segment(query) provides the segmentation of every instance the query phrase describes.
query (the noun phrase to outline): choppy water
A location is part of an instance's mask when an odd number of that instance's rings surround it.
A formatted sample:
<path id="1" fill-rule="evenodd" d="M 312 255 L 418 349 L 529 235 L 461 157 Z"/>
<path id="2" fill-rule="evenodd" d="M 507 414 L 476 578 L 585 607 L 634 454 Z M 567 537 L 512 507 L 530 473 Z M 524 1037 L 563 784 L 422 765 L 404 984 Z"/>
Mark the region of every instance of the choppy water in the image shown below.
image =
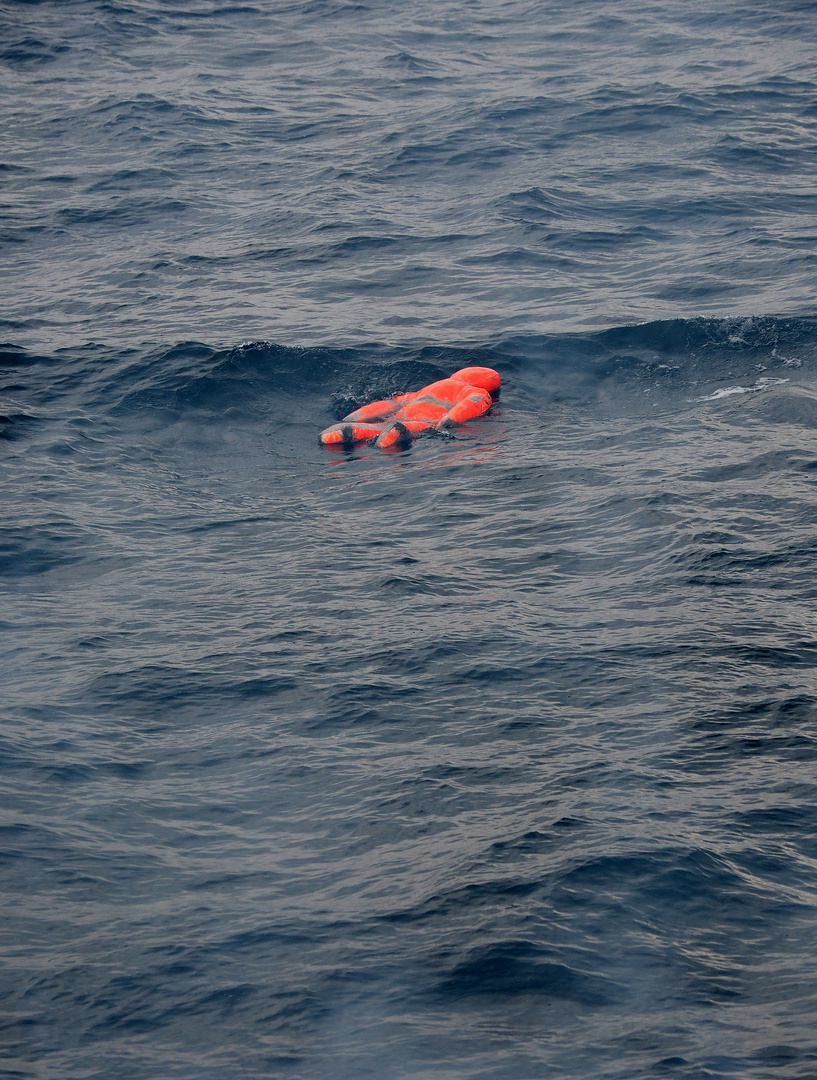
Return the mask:
<path id="1" fill-rule="evenodd" d="M 0 6 L 0 253 L 3 260 L 0 367 L 0 701 L 0 1076 L 29 1078 L 190 1077 L 381 1078 L 812 1078 L 817 1076 L 817 592 L 817 313 L 814 308 L 817 111 L 814 5 L 601 3 L 296 4 L 8 3 Z M 325 451 L 316 432 L 360 401 L 416 386 L 471 362 L 500 369 L 503 396 L 488 418 L 395 454 Z"/>

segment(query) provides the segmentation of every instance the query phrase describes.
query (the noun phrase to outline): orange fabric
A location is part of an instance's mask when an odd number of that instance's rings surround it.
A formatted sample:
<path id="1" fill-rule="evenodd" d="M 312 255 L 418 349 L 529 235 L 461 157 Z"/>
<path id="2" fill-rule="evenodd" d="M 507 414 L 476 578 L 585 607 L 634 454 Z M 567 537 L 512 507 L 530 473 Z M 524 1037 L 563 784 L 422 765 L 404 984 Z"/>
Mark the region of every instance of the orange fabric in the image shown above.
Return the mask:
<path id="1" fill-rule="evenodd" d="M 447 411 L 446 405 L 420 398 L 417 400 L 409 403 L 398 410 L 396 414 L 399 418 L 403 418 L 431 423 L 435 422 L 441 418 Z"/>
<path id="2" fill-rule="evenodd" d="M 477 388 L 464 395 L 448 412 L 446 421 L 451 424 L 460 424 L 484 414 L 492 406 L 492 399 L 491 394 Z"/>
<path id="3" fill-rule="evenodd" d="M 324 445 L 349 445 L 355 442 L 376 438 L 376 446 L 383 448 L 404 445 L 414 433 L 434 427 L 441 430 L 477 417 L 488 411 L 493 403 L 493 395 L 498 394 L 501 381 L 500 374 L 490 368 L 468 367 L 455 371 L 451 377 L 432 383 L 418 391 L 370 403 L 350 413 L 339 423 L 325 430 L 319 437 Z"/>
<path id="4" fill-rule="evenodd" d="M 398 396 L 394 398 L 373 402 L 358 409 L 347 415 L 343 420 L 347 421 L 372 420 L 380 419 L 390 416 L 399 408 L 402 403 L 413 399 L 416 395 L 412 393 Z"/>
<path id="5" fill-rule="evenodd" d="M 380 434 L 375 443 L 378 448 L 385 449 L 399 445 L 405 445 L 411 441 L 411 433 L 407 427 L 399 420 L 388 427 Z"/>
<path id="6" fill-rule="evenodd" d="M 331 427 L 322 432 L 319 438 L 324 445 L 343 444 L 348 444 L 358 441 L 365 441 L 379 435 L 384 425 L 379 424 L 350 424 L 342 422 Z"/>
<path id="7" fill-rule="evenodd" d="M 492 394 L 499 391 L 501 383 L 501 377 L 494 369 L 473 366 L 460 369 L 452 374 L 451 378 L 476 386 Z"/>

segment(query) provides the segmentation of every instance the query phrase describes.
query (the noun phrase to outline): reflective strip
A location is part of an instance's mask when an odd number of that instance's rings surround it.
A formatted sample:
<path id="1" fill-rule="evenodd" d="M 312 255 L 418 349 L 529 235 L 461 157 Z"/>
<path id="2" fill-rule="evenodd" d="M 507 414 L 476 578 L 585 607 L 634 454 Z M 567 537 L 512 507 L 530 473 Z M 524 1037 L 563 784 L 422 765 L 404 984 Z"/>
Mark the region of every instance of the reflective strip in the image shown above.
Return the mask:
<path id="1" fill-rule="evenodd" d="M 418 403 L 421 402 L 425 403 L 426 402 L 443 407 L 446 411 L 451 407 L 454 402 L 451 400 L 446 400 L 430 395 L 424 395 L 417 399 Z"/>

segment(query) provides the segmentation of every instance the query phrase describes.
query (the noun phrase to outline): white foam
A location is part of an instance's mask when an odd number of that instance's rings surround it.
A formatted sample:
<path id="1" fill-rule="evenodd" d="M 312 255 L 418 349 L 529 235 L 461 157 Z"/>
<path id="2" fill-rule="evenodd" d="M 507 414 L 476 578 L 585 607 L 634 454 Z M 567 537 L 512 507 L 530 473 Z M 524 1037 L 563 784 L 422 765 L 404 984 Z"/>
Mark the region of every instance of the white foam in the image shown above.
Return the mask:
<path id="1" fill-rule="evenodd" d="M 790 380 L 783 378 L 777 378 L 761 377 L 756 383 L 751 386 L 735 386 L 723 388 L 716 391 L 713 394 L 697 399 L 701 401 L 711 401 L 739 394 L 753 393 L 765 390 L 772 386 L 786 383 Z"/>

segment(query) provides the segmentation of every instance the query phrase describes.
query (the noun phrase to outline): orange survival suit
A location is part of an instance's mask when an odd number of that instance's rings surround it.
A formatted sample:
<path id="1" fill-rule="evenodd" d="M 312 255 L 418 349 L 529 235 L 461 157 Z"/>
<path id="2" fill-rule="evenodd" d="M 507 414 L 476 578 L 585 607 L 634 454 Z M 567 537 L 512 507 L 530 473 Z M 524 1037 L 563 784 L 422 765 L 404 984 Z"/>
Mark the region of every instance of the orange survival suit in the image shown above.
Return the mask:
<path id="1" fill-rule="evenodd" d="M 347 447 L 357 442 L 375 439 L 375 446 L 385 449 L 408 445 L 415 433 L 431 428 L 443 430 L 487 413 L 500 389 L 501 377 L 495 370 L 485 367 L 466 367 L 454 372 L 450 377 L 430 384 L 418 391 L 370 403 L 350 413 L 338 423 L 324 430 L 319 437 L 321 444 Z"/>

